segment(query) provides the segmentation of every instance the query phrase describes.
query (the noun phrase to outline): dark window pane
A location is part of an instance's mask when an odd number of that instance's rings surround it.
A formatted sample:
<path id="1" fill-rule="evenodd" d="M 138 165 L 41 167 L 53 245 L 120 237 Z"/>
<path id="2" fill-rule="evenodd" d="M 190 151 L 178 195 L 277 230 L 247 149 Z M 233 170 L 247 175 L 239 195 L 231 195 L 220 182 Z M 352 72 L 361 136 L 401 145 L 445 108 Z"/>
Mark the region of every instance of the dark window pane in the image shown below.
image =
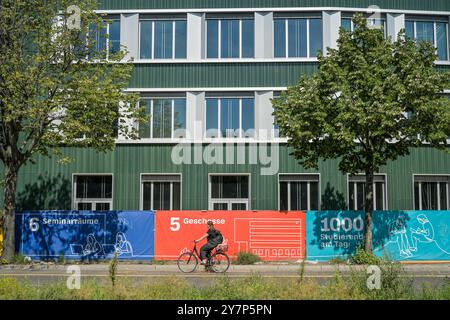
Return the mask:
<path id="1" fill-rule="evenodd" d="M 239 99 L 221 99 L 221 131 L 222 137 L 230 138 L 239 136 L 239 106 L 240 102 Z"/>
<path id="2" fill-rule="evenodd" d="M 447 207 L 448 199 L 447 184 L 443 183 L 440 183 L 440 210 L 448 210 L 448 205 Z"/>
<path id="3" fill-rule="evenodd" d="M 221 20 L 221 58 L 239 58 L 239 46 L 240 42 L 239 29 L 239 20 Z"/>
<path id="4" fill-rule="evenodd" d="M 420 183 L 416 182 L 414 184 L 414 197 L 415 203 L 414 201 L 415 210 L 420 210 L 420 197 L 419 188 L 419 184 Z"/>
<path id="5" fill-rule="evenodd" d="M 448 49 L 447 24 L 445 23 L 437 23 L 436 25 L 437 41 L 437 48 L 438 52 L 439 60 L 448 60 Z"/>
<path id="6" fill-rule="evenodd" d="M 432 22 L 418 22 L 420 21 L 416 22 L 416 36 L 417 40 L 422 41 L 426 41 L 430 42 L 434 45 L 434 26 Z"/>
<path id="7" fill-rule="evenodd" d="M 307 188 L 307 184 L 306 182 L 303 182 L 299 183 L 300 187 L 300 200 L 301 198 L 300 205 L 300 210 L 308 210 L 308 197 Z"/>
<path id="8" fill-rule="evenodd" d="M 172 209 L 175 210 L 180 210 L 181 208 L 180 206 L 181 198 L 180 183 L 175 183 L 174 181 L 173 186 L 173 200 Z"/>
<path id="9" fill-rule="evenodd" d="M 114 54 L 120 51 L 120 20 L 115 20 L 110 24 L 109 29 L 109 35 L 110 49 L 110 53 Z"/>
<path id="10" fill-rule="evenodd" d="M 112 198 L 112 176 L 77 176 L 76 178 L 77 184 L 76 197 L 79 198 Z"/>
<path id="11" fill-rule="evenodd" d="M 153 185 L 154 190 L 153 193 L 153 210 L 170 210 L 170 183 L 168 182 L 154 182 Z"/>
<path id="12" fill-rule="evenodd" d="M 174 102 L 174 124 L 175 136 L 176 138 L 181 137 L 185 137 L 186 121 L 186 100 L 184 99 L 176 99 Z"/>
<path id="13" fill-rule="evenodd" d="M 150 134 L 151 134 L 150 128 L 151 118 L 150 119 L 147 123 L 141 124 L 139 124 L 139 134 L 140 138 L 150 138 Z M 141 100 L 140 103 L 140 107 L 145 109 L 145 113 L 147 116 L 151 116 L 151 100 L 145 99 L 147 100 Z"/>
<path id="14" fill-rule="evenodd" d="M 274 51 L 275 57 L 286 57 L 286 33 L 285 20 L 283 20 L 277 19 L 279 20 L 274 20 Z"/>
<path id="15" fill-rule="evenodd" d="M 152 198 L 151 189 L 151 183 L 144 183 L 143 186 L 143 210 L 152 210 L 151 205 L 151 196 Z"/>
<path id="16" fill-rule="evenodd" d="M 422 190 L 422 210 L 437 210 L 437 200 L 438 196 L 437 191 L 437 183 L 428 183 L 423 182 L 422 184 L 421 182 Z"/>
<path id="17" fill-rule="evenodd" d="M 228 209 L 228 204 L 226 203 L 214 203 L 213 206 L 213 210 L 227 211 Z"/>
<path id="18" fill-rule="evenodd" d="M 140 41 L 140 58 L 143 59 L 150 59 L 152 58 L 151 54 L 152 46 L 152 21 L 141 21 L 140 24 L 141 28 Z"/>
<path id="19" fill-rule="evenodd" d="M 289 49 L 288 56 L 291 57 L 307 57 L 307 19 L 288 19 L 288 51 Z"/>
<path id="20" fill-rule="evenodd" d="M 341 27 L 347 31 L 350 32 L 352 31 L 351 25 L 352 23 L 351 19 L 347 19 L 345 18 L 341 20 Z"/>
<path id="21" fill-rule="evenodd" d="M 383 187 L 383 183 L 379 182 L 378 181 L 375 185 L 376 191 L 375 189 L 376 195 L 375 203 L 376 205 L 376 210 L 385 210 L 384 205 L 384 200 Z"/>
<path id="22" fill-rule="evenodd" d="M 298 183 L 295 182 L 291 182 L 290 185 L 290 210 L 292 211 L 299 210 L 300 206 L 300 197 L 299 192 L 300 187 Z"/>
<path id="23" fill-rule="evenodd" d="M 317 182 L 311 182 L 310 185 L 310 206 L 309 210 L 319 210 L 319 183 Z"/>
<path id="24" fill-rule="evenodd" d="M 91 211 L 92 209 L 92 203 L 78 203 L 77 210 L 84 211 Z"/>
<path id="25" fill-rule="evenodd" d="M 207 99 L 206 114 L 206 121 L 207 137 L 218 137 L 218 99 Z"/>
<path id="26" fill-rule="evenodd" d="M 172 48 L 173 48 L 173 21 L 155 21 L 155 59 L 171 59 L 173 56 Z"/>
<path id="27" fill-rule="evenodd" d="M 405 31 L 406 35 L 409 39 L 413 40 L 415 39 L 414 32 L 414 22 L 412 21 L 406 21 L 405 24 Z"/>
<path id="28" fill-rule="evenodd" d="M 348 198 L 349 204 L 349 210 L 353 211 L 354 209 L 355 211 L 355 199 L 354 184 L 353 182 L 349 182 L 348 185 L 348 192 L 349 200 Z"/>
<path id="29" fill-rule="evenodd" d="M 99 211 L 109 211 L 110 209 L 110 204 L 108 203 L 96 203 L 96 209 L 94 210 Z"/>
<path id="30" fill-rule="evenodd" d="M 232 203 L 232 208 L 231 210 L 235 211 L 242 210 L 246 210 L 247 208 L 246 204 L 244 203 Z"/>
<path id="31" fill-rule="evenodd" d="M 171 138 L 172 124 L 172 100 L 161 100 L 153 100 L 153 138 Z"/>
<path id="32" fill-rule="evenodd" d="M 186 58 L 187 52 L 187 22 L 185 21 L 176 21 L 175 23 L 176 27 L 175 44 L 175 58 L 183 59 Z"/>
<path id="33" fill-rule="evenodd" d="M 288 183 L 286 182 L 280 182 L 280 210 L 283 211 L 288 211 Z"/>
<path id="34" fill-rule="evenodd" d="M 365 187 L 365 183 L 357 183 L 357 210 L 364 210 L 365 205 L 365 190 L 364 192 Z"/>
<path id="35" fill-rule="evenodd" d="M 320 19 L 310 19 L 310 24 L 309 28 L 310 32 L 310 57 L 316 57 L 318 53 L 319 50 L 323 50 L 323 39 L 322 24 L 322 20 Z"/>
<path id="36" fill-rule="evenodd" d="M 255 130 L 254 119 L 255 115 L 254 114 L 254 99 L 242 99 L 242 123 L 243 137 L 254 137 L 254 128 Z"/>
<path id="37" fill-rule="evenodd" d="M 217 20 L 208 20 L 207 23 L 207 58 L 218 58 L 219 37 L 218 36 L 218 25 L 219 21 Z"/>
<path id="38" fill-rule="evenodd" d="M 219 199 L 243 199 L 248 198 L 248 176 L 211 176 L 212 198 Z"/>
<path id="39" fill-rule="evenodd" d="M 245 58 L 253 58 L 254 56 L 254 21 L 252 20 L 242 20 L 242 57 Z"/>

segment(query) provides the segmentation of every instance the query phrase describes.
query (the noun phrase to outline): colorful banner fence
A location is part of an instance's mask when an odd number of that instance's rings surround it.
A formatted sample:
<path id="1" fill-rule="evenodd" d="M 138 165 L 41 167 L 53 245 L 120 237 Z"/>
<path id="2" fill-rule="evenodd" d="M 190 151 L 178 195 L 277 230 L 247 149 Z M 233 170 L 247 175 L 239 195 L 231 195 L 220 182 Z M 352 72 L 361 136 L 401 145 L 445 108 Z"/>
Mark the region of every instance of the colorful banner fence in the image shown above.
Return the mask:
<path id="1" fill-rule="evenodd" d="M 373 237 L 374 253 L 379 256 L 387 256 L 391 259 L 399 261 L 408 260 L 450 260 L 450 211 L 375 211 L 373 215 Z M 330 260 L 334 258 L 346 258 L 355 252 L 357 247 L 362 244 L 364 237 L 364 222 L 365 216 L 364 212 L 344 211 L 307 211 L 306 240 L 307 259 L 321 261 Z"/>
<path id="2" fill-rule="evenodd" d="M 220 230 L 224 238 L 224 243 L 228 243 L 229 249 L 228 254 L 235 257 L 239 251 L 247 251 L 258 255 L 264 260 L 297 260 L 305 258 L 305 213 L 298 212 L 281 213 L 277 211 L 168 211 L 158 211 L 155 216 L 155 258 L 163 260 L 176 260 L 180 253 L 194 248 L 193 240 L 198 239 L 207 232 L 206 222 L 210 219 L 214 222 L 216 229 Z M 199 249 L 205 242 L 197 245 Z"/>
<path id="3" fill-rule="evenodd" d="M 50 259 L 54 260 L 62 256 L 66 259 L 87 260 L 110 259 L 116 251 L 119 259 L 132 260 L 148 260 L 154 257 L 154 212 L 132 212 L 112 211 L 106 212 L 62 211 L 58 212 L 50 211 L 48 212 L 31 212 L 18 214 L 16 218 L 16 241 L 17 251 L 26 256 L 39 260 Z"/>

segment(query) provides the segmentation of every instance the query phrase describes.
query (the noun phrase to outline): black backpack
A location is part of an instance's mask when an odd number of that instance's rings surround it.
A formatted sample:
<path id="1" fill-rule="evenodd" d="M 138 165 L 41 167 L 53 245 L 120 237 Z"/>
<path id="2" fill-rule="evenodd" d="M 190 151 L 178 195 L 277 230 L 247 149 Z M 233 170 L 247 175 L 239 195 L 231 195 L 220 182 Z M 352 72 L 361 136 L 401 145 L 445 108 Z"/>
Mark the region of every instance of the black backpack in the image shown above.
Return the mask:
<path id="1" fill-rule="evenodd" d="M 220 231 L 219 230 L 215 230 L 216 234 L 215 239 L 220 245 L 223 241 L 223 237 Z"/>

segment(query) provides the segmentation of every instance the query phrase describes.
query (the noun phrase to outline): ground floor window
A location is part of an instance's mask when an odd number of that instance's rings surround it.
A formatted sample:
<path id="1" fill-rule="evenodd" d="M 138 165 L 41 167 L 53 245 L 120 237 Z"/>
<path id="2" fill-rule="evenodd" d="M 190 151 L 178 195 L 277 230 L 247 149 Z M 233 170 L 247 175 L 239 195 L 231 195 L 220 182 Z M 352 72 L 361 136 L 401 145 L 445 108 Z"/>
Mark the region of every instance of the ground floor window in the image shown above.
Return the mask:
<path id="1" fill-rule="evenodd" d="M 450 196 L 449 186 L 450 180 L 450 175 L 437 176 L 431 175 L 414 175 L 414 204 L 415 210 L 448 210 L 450 206 L 449 200 Z"/>
<path id="2" fill-rule="evenodd" d="M 348 178 L 348 194 L 349 210 L 364 210 L 365 206 L 365 191 L 366 175 L 350 175 Z M 373 202 L 374 200 L 373 206 L 374 210 L 387 210 L 386 183 L 386 175 L 375 175 L 373 185 Z"/>
<path id="3" fill-rule="evenodd" d="M 210 178 L 209 210 L 249 210 L 249 175 L 211 175 Z"/>
<path id="4" fill-rule="evenodd" d="M 74 175 L 73 184 L 74 195 L 73 208 L 76 210 L 82 210 L 107 211 L 112 210 L 112 175 L 83 175 Z"/>
<path id="5" fill-rule="evenodd" d="M 150 174 L 148 175 L 142 175 L 141 179 L 142 183 L 141 188 L 142 199 L 141 206 L 143 210 L 181 210 L 181 175 L 154 175 Z"/>
<path id="6" fill-rule="evenodd" d="M 319 210 L 319 174 L 306 175 L 284 174 L 279 174 L 279 207 L 281 211 L 311 210 Z"/>

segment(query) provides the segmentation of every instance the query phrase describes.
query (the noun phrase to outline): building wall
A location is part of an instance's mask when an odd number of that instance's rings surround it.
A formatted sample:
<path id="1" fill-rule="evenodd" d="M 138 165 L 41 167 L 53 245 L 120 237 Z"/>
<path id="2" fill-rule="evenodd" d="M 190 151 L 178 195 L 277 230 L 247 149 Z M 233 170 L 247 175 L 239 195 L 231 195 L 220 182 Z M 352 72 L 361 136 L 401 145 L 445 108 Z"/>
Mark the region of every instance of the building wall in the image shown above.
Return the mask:
<path id="1" fill-rule="evenodd" d="M 251 210 L 278 210 L 278 175 L 261 175 L 261 165 L 193 164 L 175 165 L 171 160 L 173 145 L 129 145 L 118 145 L 114 151 L 107 153 L 98 153 L 89 149 L 63 149 L 64 154 L 75 159 L 71 164 L 58 164 L 56 158 L 36 157 L 36 164 L 29 164 L 20 171 L 17 194 L 19 208 L 31 210 L 56 209 L 71 209 L 72 181 L 72 173 L 104 173 L 113 174 L 113 207 L 118 210 L 140 210 L 140 173 L 181 173 L 182 184 L 181 189 L 182 210 L 208 210 L 208 173 L 251 173 Z M 450 154 L 426 147 L 411 149 L 411 154 L 390 163 L 379 171 L 387 174 L 387 192 L 388 210 L 406 210 L 413 209 L 413 174 L 450 174 Z M 322 209 L 338 209 L 347 203 L 347 176 L 338 171 L 338 160 L 329 160 L 319 163 L 319 170 L 306 170 L 301 166 L 289 154 L 292 150 L 283 145 L 279 148 L 279 173 L 320 173 L 321 197 Z"/>

